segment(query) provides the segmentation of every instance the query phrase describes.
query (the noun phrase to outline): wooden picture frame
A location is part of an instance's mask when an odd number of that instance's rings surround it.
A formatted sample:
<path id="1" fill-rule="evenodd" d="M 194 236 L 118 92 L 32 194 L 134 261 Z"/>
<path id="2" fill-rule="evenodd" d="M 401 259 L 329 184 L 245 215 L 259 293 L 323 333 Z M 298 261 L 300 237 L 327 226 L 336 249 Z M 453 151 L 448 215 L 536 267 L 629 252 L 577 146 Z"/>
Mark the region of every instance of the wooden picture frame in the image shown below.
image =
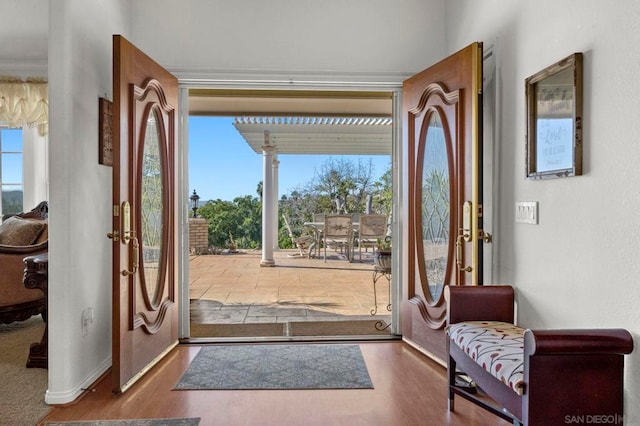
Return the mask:
<path id="1" fill-rule="evenodd" d="M 104 98 L 99 98 L 99 158 L 98 160 L 101 165 L 112 166 L 113 162 L 113 137 L 112 133 L 113 129 L 112 102 Z"/>
<path id="2" fill-rule="evenodd" d="M 582 119 L 583 95 L 583 55 L 579 52 L 571 55 L 533 75 L 525 80 L 527 129 L 526 142 L 526 178 L 531 179 L 543 179 L 582 175 L 582 135 L 583 123 Z"/>

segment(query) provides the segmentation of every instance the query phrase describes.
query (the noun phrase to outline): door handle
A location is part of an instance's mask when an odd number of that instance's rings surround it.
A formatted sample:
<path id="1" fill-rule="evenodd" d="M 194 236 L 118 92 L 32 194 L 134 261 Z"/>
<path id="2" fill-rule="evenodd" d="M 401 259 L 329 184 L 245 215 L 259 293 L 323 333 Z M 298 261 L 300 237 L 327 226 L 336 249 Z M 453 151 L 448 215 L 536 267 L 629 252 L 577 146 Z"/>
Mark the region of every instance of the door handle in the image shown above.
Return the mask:
<path id="1" fill-rule="evenodd" d="M 132 230 L 130 234 L 131 238 L 131 244 L 129 244 L 129 248 L 130 252 L 129 251 L 130 269 L 128 270 L 124 270 L 120 273 L 124 276 L 130 276 L 136 274 L 139 266 L 139 245 L 138 240 L 133 231 Z"/>
<path id="2" fill-rule="evenodd" d="M 113 207 L 113 216 L 116 217 L 120 216 L 120 230 L 117 229 L 112 232 L 107 233 L 107 237 L 115 241 L 120 241 L 124 244 L 129 246 L 129 264 L 128 269 L 122 270 L 121 273 L 124 276 L 130 276 L 136 274 L 139 266 L 139 243 L 134 231 L 131 230 L 131 214 L 130 203 L 127 201 L 123 201 L 121 206 L 115 205 Z"/>
<path id="3" fill-rule="evenodd" d="M 456 239 L 456 264 L 459 271 L 466 272 L 471 272 L 473 267 L 467 266 L 463 266 L 463 242 L 471 242 L 471 230 L 472 214 L 473 210 L 471 201 L 465 201 L 462 210 L 462 227 L 459 234 Z"/>
<path id="4" fill-rule="evenodd" d="M 472 267 L 468 266 L 463 266 L 463 260 L 462 262 L 463 252 L 463 242 L 470 240 L 470 235 L 463 231 L 457 236 L 456 241 L 456 264 L 459 271 L 464 272 L 472 272 Z"/>

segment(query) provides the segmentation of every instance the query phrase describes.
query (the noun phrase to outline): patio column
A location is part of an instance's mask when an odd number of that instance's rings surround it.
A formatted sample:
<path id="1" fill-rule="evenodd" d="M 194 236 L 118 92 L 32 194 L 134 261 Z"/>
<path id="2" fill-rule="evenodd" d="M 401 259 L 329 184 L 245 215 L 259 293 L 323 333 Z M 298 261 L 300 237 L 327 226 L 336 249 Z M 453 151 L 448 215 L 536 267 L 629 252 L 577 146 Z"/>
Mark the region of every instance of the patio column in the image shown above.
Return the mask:
<path id="1" fill-rule="evenodd" d="M 274 197 L 273 210 L 274 208 L 273 217 L 273 233 L 274 237 L 273 242 L 273 247 L 275 251 L 279 250 L 279 235 L 278 231 L 279 215 L 279 175 L 278 177 L 279 169 L 279 161 L 277 158 L 277 153 L 274 153 L 273 166 L 273 191 Z"/>
<path id="2" fill-rule="evenodd" d="M 262 209 L 262 258 L 259 266 L 276 266 L 273 257 L 274 238 L 273 233 L 274 193 L 273 174 L 273 158 L 276 147 L 270 144 L 270 135 L 269 131 L 264 131 L 264 145 L 262 146 L 263 154 L 263 191 L 262 200 L 263 204 Z"/>

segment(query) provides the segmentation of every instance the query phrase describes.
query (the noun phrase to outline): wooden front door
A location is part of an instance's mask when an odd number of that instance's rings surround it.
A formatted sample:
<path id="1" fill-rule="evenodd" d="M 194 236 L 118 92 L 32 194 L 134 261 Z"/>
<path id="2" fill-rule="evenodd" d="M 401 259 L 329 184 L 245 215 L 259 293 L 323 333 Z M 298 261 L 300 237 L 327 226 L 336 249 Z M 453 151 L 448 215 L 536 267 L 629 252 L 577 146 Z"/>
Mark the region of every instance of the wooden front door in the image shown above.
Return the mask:
<path id="1" fill-rule="evenodd" d="M 176 248 L 176 212 L 175 187 L 178 87 L 177 79 L 121 36 L 113 36 L 113 228 L 113 296 L 112 375 L 114 392 L 119 393 L 124 391 L 178 343 L 177 269 L 175 264 Z"/>
<path id="2" fill-rule="evenodd" d="M 402 330 L 404 338 L 442 362 L 446 359 L 443 330 L 446 319 L 446 309 L 443 293 L 444 286 L 478 284 L 481 276 L 481 244 L 478 239 L 481 214 L 481 135 L 479 129 L 481 117 L 482 43 L 475 43 L 403 82 L 403 146 L 407 149 L 409 178 L 408 187 L 409 230 L 408 241 L 408 281 L 403 283 Z"/>

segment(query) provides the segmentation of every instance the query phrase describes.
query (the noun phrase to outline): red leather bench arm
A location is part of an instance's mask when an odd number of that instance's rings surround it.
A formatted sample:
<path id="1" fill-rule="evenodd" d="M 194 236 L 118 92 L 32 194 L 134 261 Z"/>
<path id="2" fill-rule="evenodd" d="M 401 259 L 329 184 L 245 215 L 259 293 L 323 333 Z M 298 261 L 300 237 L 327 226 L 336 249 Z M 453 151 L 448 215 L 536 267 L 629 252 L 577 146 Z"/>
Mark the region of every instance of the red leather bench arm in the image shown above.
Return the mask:
<path id="1" fill-rule="evenodd" d="M 526 330 L 524 336 L 525 356 L 538 355 L 567 354 L 630 354 L 633 349 L 633 338 L 627 330 L 621 329 L 569 329 L 567 330 Z"/>
<path id="2" fill-rule="evenodd" d="M 514 323 L 514 289 L 510 286 L 445 286 L 445 299 L 447 302 L 448 324 L 452 324 L 464 321 L 498 321 Z"/>

